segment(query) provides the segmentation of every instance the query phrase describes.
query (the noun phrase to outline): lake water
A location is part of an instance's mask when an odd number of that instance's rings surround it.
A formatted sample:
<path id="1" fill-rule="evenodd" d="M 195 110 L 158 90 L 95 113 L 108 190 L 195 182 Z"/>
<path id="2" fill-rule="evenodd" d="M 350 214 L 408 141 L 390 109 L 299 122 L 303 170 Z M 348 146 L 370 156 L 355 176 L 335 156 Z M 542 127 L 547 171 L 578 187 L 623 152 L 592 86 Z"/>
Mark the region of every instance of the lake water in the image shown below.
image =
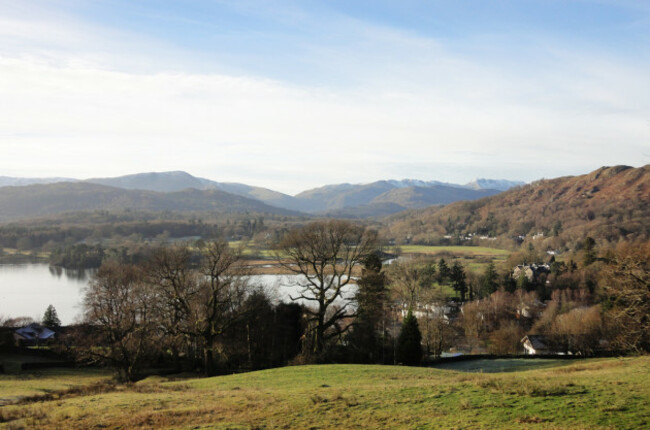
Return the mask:
<path id="1" fill-rule="evenodd" d="M 8 264 L 0 266 L 0 317 L 11 318 L 26 316 L 40 321 L 47 307 L 51 304 L 55 307 L 58 315 L 64 325 L 74 323 L 80 319 L 82 297 L 93 272 L 88 270 L 84 271 L 68 270 L 50 267 L 46 264 Z M 249 278 L 250 285 L 259 285 L 277 301 L 291 302 L 291 296 L 296 297 L 299 292 L 298 284 L 302 278 L 297 275 L 256 275 Z M 344 297 L 351 297 L 356 287 L 350 284 L 344 291 Z"/>
<path id="2" fill-rule="evenodd" d="M 7 318 L 26 316 L 40 321 L 45 311 L 50 304 L 54 306 L 63 324 L 69 324 L 75 321 L 81 310 L 80 305 L 84 290 L 92 273 L 88 271 L 75 271 L 51 268 L 46 264 L 9 264 L 0 266 L 0 316 Z"/>

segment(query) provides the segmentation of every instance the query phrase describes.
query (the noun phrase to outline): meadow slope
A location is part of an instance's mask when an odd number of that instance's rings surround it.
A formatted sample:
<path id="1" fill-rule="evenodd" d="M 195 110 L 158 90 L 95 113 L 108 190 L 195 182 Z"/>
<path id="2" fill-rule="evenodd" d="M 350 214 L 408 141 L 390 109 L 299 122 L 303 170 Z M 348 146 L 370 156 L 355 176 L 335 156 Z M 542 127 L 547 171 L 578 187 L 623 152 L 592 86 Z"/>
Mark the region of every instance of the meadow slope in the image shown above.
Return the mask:
<path id="1" fill-rule="evenodd" d="M 19 404 L 0 407 L 0 420 L 5 428 L 178 428 L 197 429 L 298 428 L 302 429 L 353 428 L 456 428 L 471 429 L 494 428 L 631 429 L 646 428 L 650 423 L 650 357 L 565 361 L 556 367 L 505 373 L 466 373 L 447 370 L 390 366 L 332 365 L 290 367 L 204 379 L 169 380 L 161 378 L 150 378 L 130 386 L 108 385 L 65 393 L 47 393 L 40 399 L 36 397 Z M 0 391 L 9 376 L 1 376 Z"/>

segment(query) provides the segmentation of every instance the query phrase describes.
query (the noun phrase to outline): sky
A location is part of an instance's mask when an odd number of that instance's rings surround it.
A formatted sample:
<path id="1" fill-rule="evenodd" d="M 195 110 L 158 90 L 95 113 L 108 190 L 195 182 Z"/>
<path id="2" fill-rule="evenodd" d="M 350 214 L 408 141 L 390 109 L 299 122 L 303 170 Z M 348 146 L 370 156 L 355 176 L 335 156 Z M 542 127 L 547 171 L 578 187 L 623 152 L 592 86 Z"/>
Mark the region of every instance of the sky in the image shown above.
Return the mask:
<path id="1" fill-rule="evenodd" d="M 142 172 L 180 170 L 220 182 L 242 182 L 292 194 L 325 184 L 407 178 L 465 183 L 477 177 L 528 181 L 589 172 L 605 165 L 625 164 L 639 167 L 650 162 L 650 0 L 472 0 L 436 1 L 168 0 L 0 0 L 0 176 L 89 178 L 115 176 Z"/>

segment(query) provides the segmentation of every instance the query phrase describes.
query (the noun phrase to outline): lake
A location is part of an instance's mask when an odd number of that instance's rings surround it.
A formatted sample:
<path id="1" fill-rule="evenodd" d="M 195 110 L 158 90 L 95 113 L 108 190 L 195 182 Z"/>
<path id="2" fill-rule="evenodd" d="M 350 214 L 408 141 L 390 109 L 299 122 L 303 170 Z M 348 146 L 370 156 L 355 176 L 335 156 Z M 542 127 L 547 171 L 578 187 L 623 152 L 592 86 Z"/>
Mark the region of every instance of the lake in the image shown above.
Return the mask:
<path id="1" fill-rule="evenodd" d="M 82 299 L 86 285 L 94 272 L 90 270 L 68 270 L 50 267 L 46 264 L 10 264 L 0 265 L 0 317 L 7 318 L 12 318 L 25 316 L 40 321 L 47 307 L 51 304 L 55 307 L 63 325 L 74 323 L 80 319 Z M 299 290 L 298 283 L 302 278 L 298 275 L 254 275 L 249 278 L 250 285 L 259 285 L 277 301 L 291 302 L 290 296 L 296 296 Z M 345 297 L 351 297 L 356 287 L 350 284 L 344 291 Z"/>
<path id="2" fill-rule="evenodd" d="M 40 321 L 47 307 L 51 304 L 55 307 L 63 324 L 73 323 L 81 310 L 80 305 L 83 292 L 92 273 L 91 271 L 68 270 L 51 268 L 46 264 L 8 264 L 0 266 L 0 316 L 5 318 L 25 316 Z"/>

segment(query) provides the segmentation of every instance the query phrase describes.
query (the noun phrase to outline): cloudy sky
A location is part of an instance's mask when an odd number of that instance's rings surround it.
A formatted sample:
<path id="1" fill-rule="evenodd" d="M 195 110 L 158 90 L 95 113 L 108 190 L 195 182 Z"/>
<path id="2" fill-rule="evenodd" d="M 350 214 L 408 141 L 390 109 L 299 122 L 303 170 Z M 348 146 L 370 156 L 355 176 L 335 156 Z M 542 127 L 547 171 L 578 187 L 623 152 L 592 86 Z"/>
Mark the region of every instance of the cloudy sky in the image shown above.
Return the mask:
<path id="1" fill-rule="evenodd" d="M 181 170 L 218 181 L 237 181 L 292 193 L 323 184 L 408 178 L 462 182 L 478 177 L 530 180 L 589 172 L 603 165 L 625 164 L 638 166 L 650 163 L 650 2 L 643 0 L 525 0 L 383 1 L 123 0 L 106 1 L 72 0 L 0 0 L 0 176 L 59 176 L 83 178 L 151 171 Z"/>

